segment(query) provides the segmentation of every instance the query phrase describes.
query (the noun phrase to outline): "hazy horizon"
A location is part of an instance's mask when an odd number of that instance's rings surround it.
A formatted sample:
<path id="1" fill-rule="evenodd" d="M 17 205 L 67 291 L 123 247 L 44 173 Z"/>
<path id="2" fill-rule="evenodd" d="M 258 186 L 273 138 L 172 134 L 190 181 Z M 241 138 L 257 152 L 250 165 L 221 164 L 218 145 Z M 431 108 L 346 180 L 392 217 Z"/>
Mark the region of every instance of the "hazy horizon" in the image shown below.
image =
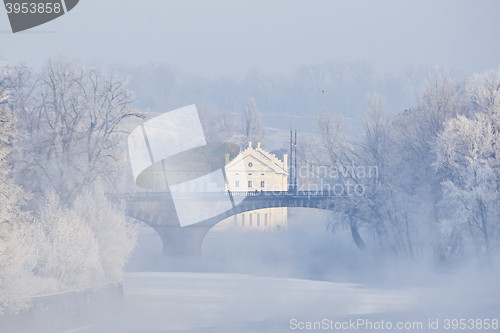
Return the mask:
<path id="1" fill-rule="evenodd" d="M 0 22 L 0 57 L 12 64 L 22 62 L 38 67 L 52 57 L 65 57 L 82 62 L 108 66 L 156 63 L 174 65 L 189 74 L 213 78 L 242 76 L 254 69 L 270 74 L 287 75 L 302 65 L 307 66 L 328 61 L 339 63 L 357 61 L 368 62 L 379 75 L 400 72 L 409 66 L 425 68 L 439 66 L 463 73 L 463 77 L 497 66 L 500 45 L 495 42 L 499 24 L 496 16 L 500 9 L 500 3 L 495 1 L 422 1 L 416 2 L 386 1 L 296 1 L 248 2 L 215 1 L 207 2 L 185 1 L 100 1 L 82 0 L 77 9 L 58 19 L 21 33 L 12 34 L 5 11 Z"/>

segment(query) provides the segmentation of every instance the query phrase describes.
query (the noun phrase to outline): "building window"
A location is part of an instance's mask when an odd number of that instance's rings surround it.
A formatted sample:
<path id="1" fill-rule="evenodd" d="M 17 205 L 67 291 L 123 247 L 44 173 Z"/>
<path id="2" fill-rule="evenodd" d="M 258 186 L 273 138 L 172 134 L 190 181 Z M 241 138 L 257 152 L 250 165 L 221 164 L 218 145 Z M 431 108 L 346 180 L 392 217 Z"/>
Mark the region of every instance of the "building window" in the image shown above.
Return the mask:
<path id="1" fill-rule="evenodd" d="M 252 167 L 253 165 L 252 161 L 251 163 L 250 161 L 248 164 L 249 167 Z"/>
<path id="2" fill-rule="evenodd" d="M 260 226 L 260 214 L 257 214 L 257 226 Z"/>
<path id="3" fill-rule="evenodd" d="M 268 214 L 265 214 L 265 221 L 264 222 L 266 227 L 268 224 Z"/>
<path id="4" fill-rule="evenodd" d="M 242 217 L 242 225 L 244 228 L 245 224 L 245 216 L 243 213 L 241 217 Z"/>
<path id="5" fill-rule="evenodd" d="M 237 215 L 235 215 L 234 218 L 234 226 L 237 226 Z"/>
<path id="6" fill-rule="evenodd" d="M 251 228 L 252 224 L 252 214 L 249 214 L 249 225 Z"/>
<path id="7" fill-rule="evenodd" d="M 261 188 L 264 188 L 265 186 L 265 181 L 261 181 Z"/>
<path id="8" fill-rule="evenodd" d="M 239 187 L 239 181 L 235 181 L 235 187 Z"/>
<path id="9" fill-rule="evenodd" d="M 248 187 L 251 188 L 252 186 L 252 181 L 248 181 Z"/>

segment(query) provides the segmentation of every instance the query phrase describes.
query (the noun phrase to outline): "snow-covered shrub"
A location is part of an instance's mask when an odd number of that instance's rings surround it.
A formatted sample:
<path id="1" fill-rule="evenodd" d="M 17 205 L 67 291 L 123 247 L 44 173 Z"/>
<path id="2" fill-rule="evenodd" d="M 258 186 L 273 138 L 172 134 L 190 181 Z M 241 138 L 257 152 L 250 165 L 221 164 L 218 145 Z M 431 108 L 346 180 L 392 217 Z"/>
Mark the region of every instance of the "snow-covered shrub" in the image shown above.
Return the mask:
<path id="1" fill-rule="evenodd" d="M 14 312 L 30 306 L 30 296 L 58 292 L 64 290 L 82 288 L 112 280 L 120 280 L 123 267 L 135 246 L 137 230 L 135 226 L 125 220 L 124 212 L 111 204 L 106 198 L 103 187 L 98 185 L 94 190 L 87 190 L 77 197 L 71 209 L 63 204 L 54 192 L 50 192 L 41 200 L 39 210 L 33 220 L 15 205 L 8 205 L 4 202 L 0 203 L 0 258 L 0 316 L 6 308 Z M 20 216 L 23 221 L 18 221 Z"/>
<path id="2" fill-rule="evenodd" d="M 63 206 L 55 192 L 51 192 L 41 201 L 39 215 L 36 219 L 33 228 L 33 233 L 36 240 L 37 262 L 34 268 L 35 274 L 46 279 L 55 279 L 58 283 L 60 289 L 78 288 L 87 286 L 102 279 L 103 273 L 99 257 L 99 245 L 93 230 L 76 212 Z"/>
<path id="3" fill-rule="evenodd" d="M 30 303 L 30 297 L 35 291 L 36 287 L 34 282 L 35 278 L 30 271 L 31 264 L 34 258 L 34 245 L 30 244 L 26 236 L 27 232 L 23 225 L 18 223 L 12 224 L 2 220 L 0 223 L 0 315 L 2 315 L 5 309 L 15 312 L 21 309 L 29 307 Z"/>
<path id="4" fill-rule="evenodd" d="M 107 279 L 116 280 L 121 278 L 122 270 L 125 264 L 136 244 L 137 229 L 135 225 L 126 221 L 124 211 L 112 205 L 107 199 L 102 185 L 98 184 L 91 190 L 85 190 L 76 198 L 73 209 L 80 219 L 86 223 L 94 233 L 98 243 L 100 263 Z"/>

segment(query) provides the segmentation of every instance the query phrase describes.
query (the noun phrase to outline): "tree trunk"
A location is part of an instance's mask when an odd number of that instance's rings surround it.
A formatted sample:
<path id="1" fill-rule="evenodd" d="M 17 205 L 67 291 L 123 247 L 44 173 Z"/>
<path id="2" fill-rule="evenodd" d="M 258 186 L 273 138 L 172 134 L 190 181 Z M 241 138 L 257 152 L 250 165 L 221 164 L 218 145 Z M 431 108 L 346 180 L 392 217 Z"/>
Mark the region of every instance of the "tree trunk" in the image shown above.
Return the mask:
<path id="1" fill-rule="evenodd" d="M 359 233 L 356 223 L 353 218 L 353 217 L 349 215 L 349 222 L 352 236 L 354 241 L 356 245 L 361 251 L 365 251 L 366 247 L 366 245 Z"/>

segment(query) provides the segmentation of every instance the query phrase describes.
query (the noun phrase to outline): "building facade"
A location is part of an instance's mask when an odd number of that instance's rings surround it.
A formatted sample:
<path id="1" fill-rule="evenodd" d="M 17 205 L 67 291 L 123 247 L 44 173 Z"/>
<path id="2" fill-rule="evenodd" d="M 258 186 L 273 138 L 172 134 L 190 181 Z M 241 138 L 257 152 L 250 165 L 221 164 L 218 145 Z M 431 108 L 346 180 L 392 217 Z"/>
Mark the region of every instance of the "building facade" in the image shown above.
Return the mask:
<path id="1" fill-rule="evenodd" d="M 251 141 L 247 148 L 242 151 L 240 155 L 226 165 L 227 188 L 232 191 L 288 191 L 288 155 L 285 153 L 282 160 L 261 148 L 260 142 L 254 148 Z M 288 214 L 287 207 L 281 208 L 269 208 L 261 209 L 239 214 L 224 220 L 218 224 L 213 228 L 213 232 L 280 232 L 288 227 L 287 220 Z"/>

